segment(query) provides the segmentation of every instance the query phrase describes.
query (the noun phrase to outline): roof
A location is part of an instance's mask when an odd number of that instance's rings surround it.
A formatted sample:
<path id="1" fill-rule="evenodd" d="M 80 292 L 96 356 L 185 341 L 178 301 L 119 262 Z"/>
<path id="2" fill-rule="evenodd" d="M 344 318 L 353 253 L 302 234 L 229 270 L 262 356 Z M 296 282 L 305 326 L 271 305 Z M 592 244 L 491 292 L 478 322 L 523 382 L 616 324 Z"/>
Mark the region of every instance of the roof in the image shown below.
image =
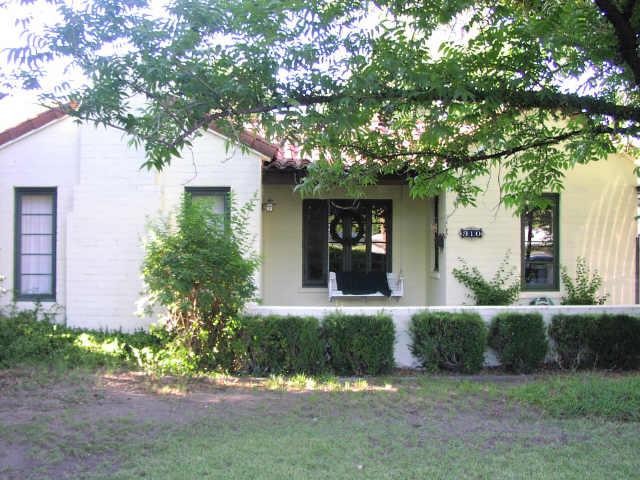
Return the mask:
<path id="1" fill-rule="evenodd" d="M 60 108 L 53 108 L 45 111 L 30 119 L 24 121 L 15 126 L 0 132 L 0 146 L 8 143 L 20 137 L 45 126 L 50 123 L 65 116 L 67 114 Z"/>
<path id="2" fill-rule="evenodd" d="M 299 148 L 292 145 L 279 145 L 271 143 L 267 140 L 256 133 L 245 131 L 240 134 L 239 139 L 241 143 L 263 155 L 268 158 L 263 163 L 263 168 L 271 170 L 303 170 L 311 161 L 299 157 Z M 67 115 L 62 108 L 54 108 L 45 111 L 28 120 L 22 122 L 15 126 L 0 132 L 0 146 L 2 146 Z M 211 130 L 218 131 L 215 127 L 211 126 Z"/>

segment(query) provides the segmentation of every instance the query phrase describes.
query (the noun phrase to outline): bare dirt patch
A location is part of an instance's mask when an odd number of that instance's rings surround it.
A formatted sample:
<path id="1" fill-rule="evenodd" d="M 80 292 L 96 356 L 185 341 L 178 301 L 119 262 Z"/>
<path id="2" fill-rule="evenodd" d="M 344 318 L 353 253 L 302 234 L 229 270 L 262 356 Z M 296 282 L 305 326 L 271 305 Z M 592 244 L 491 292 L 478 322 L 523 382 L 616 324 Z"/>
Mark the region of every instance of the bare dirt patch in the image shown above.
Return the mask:
<path id="1" fill-rule="evenodd" d="M 511 404 L 505 400 L 486 397 L 481 393 L 432 393 L 419 387 L 415 379 L 396 377 L 398 388 L 371 386 L 367 392 L 273 391 L 265 388 L 264 381 L 247 378 L 185 380 L 180 378 L 155 379 L 137 372 L 51 374 L 27 369 L 0 372 L 0 479 L 55 478 L 77 478 L 86 473 L 116 471 L 122 459 L 131 454 L 129 445 L 152 449 L 155 437 L 211 419 L 233 425 L 238 417 L 292 415 L 306 422 L 315 422 L 326 416 L 344 418 L 344 423 L 360 426 L 384 421 L 391 428 L 404 428 L 413 433 L 407 441 L 407 447 L 418 447 L 426 441 L 440 441 L 443 445 L 452 440 L 464 442 L 471 448 L 492 450 L 515 440 L 523 444 L 564 444 L 569 436 L 558 424 L 546 422 L 536 413 Z M 481 378 L 477 381 L 497 383 L 520 382 L 523 377 L 494 379 Z M 374 449 L 385 439 L 372 436 L 370 442 Z"/>
<path id="2" fill-rule="evenodd" d="M 75 477 L 102 464 L 117 464 L 116 458 L 127 442 L 153 439 L 155 433 L 186 426 L 205 416 L 215 415 L 225 418 L 235 415 L 249 415 L 258 410 L 264 411 L 265 406 L 274 411 L 283 411 L 289 403 L 284 394 L 257 391 L 250 386 L 236 387 L 204 381 L 180 382 L 173 379 L 155 380 L 138 372 L 64 375 L 50 378 L 41 372 L 35 373 L 29 370 L 0 371 L 0 475 L 0 479 L 49 478 L 64 478 Z"/>

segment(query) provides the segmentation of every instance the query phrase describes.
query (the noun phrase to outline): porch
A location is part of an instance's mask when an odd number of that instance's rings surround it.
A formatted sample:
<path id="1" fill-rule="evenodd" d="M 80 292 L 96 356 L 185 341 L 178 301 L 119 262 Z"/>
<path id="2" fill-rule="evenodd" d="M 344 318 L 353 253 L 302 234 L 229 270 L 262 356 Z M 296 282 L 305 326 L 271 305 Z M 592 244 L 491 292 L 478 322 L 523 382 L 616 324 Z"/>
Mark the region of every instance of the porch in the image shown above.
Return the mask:
<path id="1" fill-rule="evenodd" d="M 357 201 L 349 200 L 343 191 L 329 197 L 304 199 L 288 185 L 263 184 L 262 247 L 261 297 L 263 305 L 378 307 L 405 307 L 413 305 L 445 305 L 444 278 L 440 277 L 439 270 L 444 261 L 444 249 L 434 247 L 434 225 L 438 223 L 436 202 L 442 199 L 415 200 L 409 197 L 407 185 L 383 185 L 371 188 L 364 199 Z M 372 290 L 370 294 L 354 295 L 342 290 L 335 281 L 335 274 L 342 271 L 381 274 L 387 274 L 389 291 L 385 294 Z"/>

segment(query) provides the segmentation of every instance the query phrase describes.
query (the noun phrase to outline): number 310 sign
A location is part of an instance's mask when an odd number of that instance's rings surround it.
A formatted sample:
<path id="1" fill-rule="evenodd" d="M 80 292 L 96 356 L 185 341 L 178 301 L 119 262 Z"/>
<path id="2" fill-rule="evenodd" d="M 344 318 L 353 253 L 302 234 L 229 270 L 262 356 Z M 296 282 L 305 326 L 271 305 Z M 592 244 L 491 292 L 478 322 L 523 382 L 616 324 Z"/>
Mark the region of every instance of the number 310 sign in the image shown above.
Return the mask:
<path id="1" fill-rule="evenodd" d="M 464 229 L 460 229 L 460 237 L 463 238 L 482 238 L 483 234 L 483 230 L 480 228 L 462 228 Z"/>

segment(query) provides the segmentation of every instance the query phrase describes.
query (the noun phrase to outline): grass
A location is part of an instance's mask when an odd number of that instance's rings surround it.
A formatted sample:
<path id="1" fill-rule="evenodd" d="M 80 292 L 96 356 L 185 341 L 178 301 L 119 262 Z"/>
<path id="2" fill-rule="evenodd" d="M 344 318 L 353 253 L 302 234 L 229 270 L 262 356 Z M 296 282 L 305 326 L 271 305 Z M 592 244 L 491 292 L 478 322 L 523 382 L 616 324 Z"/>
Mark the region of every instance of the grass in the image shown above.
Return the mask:
<path id="1" fill-rule="evenodd" d="M 595 373 L 572 375 L 559 375 L 513 388 L 509 393 L 512 398 L 539 408 L 555 417 L 598 417 L 620 421 L 640 421 L 640 376 L 634 375 L 609 376 Z"/>
<path id="2" fill-rule="evenodd" d="M 45 368 L 0 371 L 0 450 L 23 448 L 24 464 L 0 469 L 0 478 L 16 478 L 157 479 L 222 478 L 227 479 L 416 478 L 633 478 L 640 469 L 640 421 L 631 411 L 637 400 L 640 375 L 612 376 L 599 374 L 553 375 L 522 381 L 523 376 L 505 380 L 431 376 L 350 378 L 294 376 L 263 379 L 217 376 L 200 379 L 179 377 L 154 378 L 128 372 L 102 373 L 76 369 L 48 376 Z M 616 399 L 608 410 L 591 406 L 606 403 L 607 399 Z M 571 400 L 563 401 L 565 392 Z"/>
<path id="3" fill-rule="evenodd" d="M 581 373 L 502 377 L 498 375 L 455 377 L 431 375 L 339 378 L 331 375 L 257 378 L 222 375 L 161 377 L 128 370 L 139 365 L 135 355 L 160 343 L 145 334 L 131 335 L 81 331 L 26 320 L 0 332 L 0 479 L 85 478 L 89 480 L 153 478 L 297 479 L 540 478 L 638 478 L 640 462 L 640 374 Z"/>

